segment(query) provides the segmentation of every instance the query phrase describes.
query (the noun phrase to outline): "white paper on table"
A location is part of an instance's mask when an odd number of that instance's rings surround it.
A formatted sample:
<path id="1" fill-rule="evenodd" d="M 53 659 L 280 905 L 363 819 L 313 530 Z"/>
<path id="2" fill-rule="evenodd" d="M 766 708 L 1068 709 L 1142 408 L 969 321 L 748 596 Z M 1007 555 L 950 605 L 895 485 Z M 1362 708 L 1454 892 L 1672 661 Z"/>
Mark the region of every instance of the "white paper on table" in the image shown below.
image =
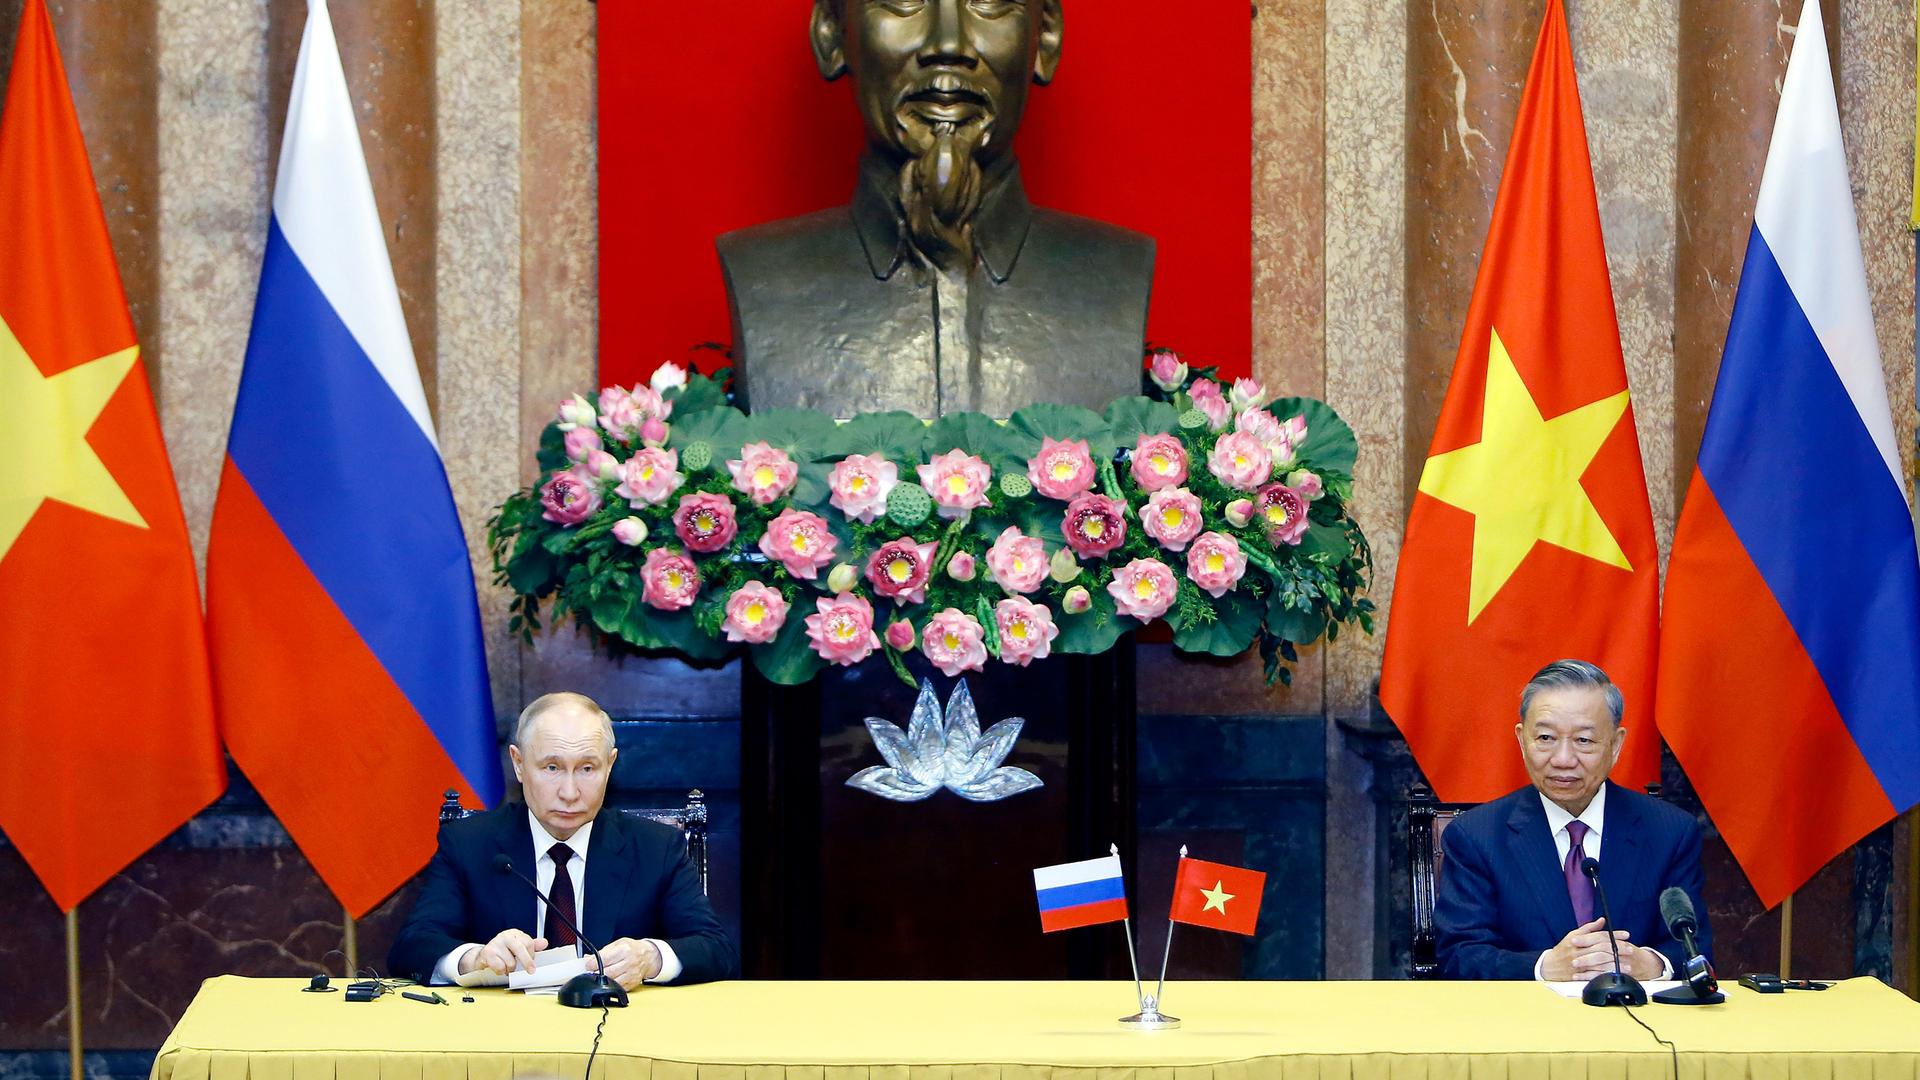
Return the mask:
<path id="1" fill-rule="evenodd" d="M 545 988 L 557 988 L 575 975 L 586 972 L 587 957 L 577 955 L 574 946 L 559 946 L 534 954 L 535 971 L 530 974 L 516 968 L 508 974 L 508 985 L 511 990 L 535 991 Z"/>
<path id="2" fill-rule="evenodd" d="M 1546 986 L 1562 997 L 1577 999 L 1581 997 L 1588 980 L 1579 981 L 1545 982 Z M 1641 984 L 1649 995 L 1682 985 L 1680 980 L 1650 980 Z"/>

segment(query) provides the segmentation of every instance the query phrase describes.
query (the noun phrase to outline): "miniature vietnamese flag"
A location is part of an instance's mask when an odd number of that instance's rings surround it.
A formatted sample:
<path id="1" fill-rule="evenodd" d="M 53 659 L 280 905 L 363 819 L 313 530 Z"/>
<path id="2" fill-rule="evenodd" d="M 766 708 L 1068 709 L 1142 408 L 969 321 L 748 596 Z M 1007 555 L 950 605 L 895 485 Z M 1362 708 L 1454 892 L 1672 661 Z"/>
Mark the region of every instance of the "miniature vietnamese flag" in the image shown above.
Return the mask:
<path id="1" fill-rule="evenodd" d="M 1179 861 L 1170 913 L 1171 921 L 1223 930 L 1249 936 L 1254 934 L 1264 889 L 1265 872 L 1235 866 L 1182 857 Z"/>

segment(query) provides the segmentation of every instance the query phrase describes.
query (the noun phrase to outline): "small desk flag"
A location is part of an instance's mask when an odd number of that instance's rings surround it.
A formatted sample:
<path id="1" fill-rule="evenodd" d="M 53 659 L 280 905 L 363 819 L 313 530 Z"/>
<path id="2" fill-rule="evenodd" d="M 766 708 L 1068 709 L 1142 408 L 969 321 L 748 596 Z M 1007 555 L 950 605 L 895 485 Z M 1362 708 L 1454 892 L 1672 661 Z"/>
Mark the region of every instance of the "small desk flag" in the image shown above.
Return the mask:
<path id="1" fill-rule="evenodd" d="M 1264 890 L 1265 872 L 1184 857 L 1179 861 L 1170 913 L 1171 921 L 1223 930 L 1249 936 L 1254 935 Z"/>
<path id="2" fill-rule="evenodd" d="M 1128 916 L 1120 863 L 1116 854 L 1094 859 L 1038 868 L 1033 871 L 1043 933 L 1123 920 Z"/>

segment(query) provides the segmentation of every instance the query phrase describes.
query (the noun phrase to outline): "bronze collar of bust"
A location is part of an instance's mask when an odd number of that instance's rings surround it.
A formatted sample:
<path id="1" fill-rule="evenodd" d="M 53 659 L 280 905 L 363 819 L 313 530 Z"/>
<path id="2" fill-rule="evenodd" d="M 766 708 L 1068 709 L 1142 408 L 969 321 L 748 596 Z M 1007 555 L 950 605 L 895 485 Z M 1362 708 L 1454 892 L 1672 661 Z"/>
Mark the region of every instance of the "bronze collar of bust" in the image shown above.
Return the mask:
<path id="1" fill-rule="evenodd" d="M 1013 272 L 1032 222 L 1032 206 L 1024 190 L 1016 160 L 1010 155 L 990 163 L 983 176 L 985 189 L 969 226 L 977 258 L 997 285 L 1005 282 Z M 874 278 L 885 281 L 914 255 L 898 195 L 898 169 L 870 150 L 862 156 L 852 207 L 853 219 Z"/>

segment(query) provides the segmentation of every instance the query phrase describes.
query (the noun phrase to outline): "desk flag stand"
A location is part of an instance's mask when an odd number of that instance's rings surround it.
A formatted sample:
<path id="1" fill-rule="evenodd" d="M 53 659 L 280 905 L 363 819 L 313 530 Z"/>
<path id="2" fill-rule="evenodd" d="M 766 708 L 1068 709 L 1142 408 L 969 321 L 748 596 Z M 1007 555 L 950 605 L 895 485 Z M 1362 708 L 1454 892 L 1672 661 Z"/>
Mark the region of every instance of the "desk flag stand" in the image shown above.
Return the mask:
<path id="1" fill-rule="evenodd" d="M 1162 967 L 1154 995 L 1145 995 L 1140 980 L 1130 926 L 1126 927 L 1129 958 L 1133 966 L 1140 1012 L 1121 1018 L 1119 1022 L 1128 1030 L 1143 1031 L 1178 1029 L 1181 1025 L 1181 1019 L 1160 1013 L 1157 1007 L 1164 989 L 1164 981 L 1170 955 L 1173 921 L 1170 916 Z M 1187 847 L 1183 844 L 1179 852 L 1183 859 L 1187 853 Z"/>

